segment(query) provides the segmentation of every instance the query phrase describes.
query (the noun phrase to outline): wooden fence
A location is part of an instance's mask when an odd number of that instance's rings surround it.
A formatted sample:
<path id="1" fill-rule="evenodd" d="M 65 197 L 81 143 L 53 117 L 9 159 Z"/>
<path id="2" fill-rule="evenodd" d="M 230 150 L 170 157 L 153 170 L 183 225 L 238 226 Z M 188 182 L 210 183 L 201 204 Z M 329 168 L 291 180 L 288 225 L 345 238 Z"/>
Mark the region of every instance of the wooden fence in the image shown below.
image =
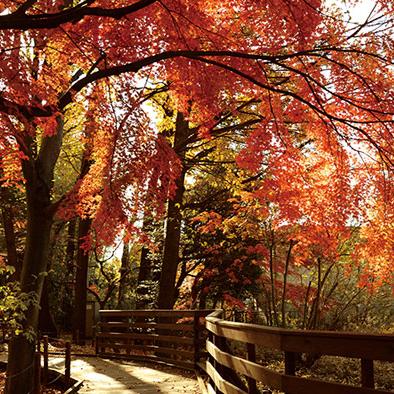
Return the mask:
<path id="1" fill-rule="evenodd" d="M 260 394 L 259 387 L 263 386 L 289 394 L 393 394 L 393 392 L 374 389 L 374 360 L 394 362 L 394 335 L 369 335 L 339 332 L 295 330 L 275 328 L 258 325 L 226 321 L 223 317 L 223 311 L 201 310 L 147 310 L 119 311 L 101 310 L 100 314 L 99 331 L 96 335 L 96 352 L 98 356 L 160 361 L 191 369 L 198 366 L 205 370 L 209 379 L 207 389 L 208 393 L 241 394 Z M 341 356 L 360 359 L 360 387 L 296 376 L 296 364 L 301 354 Z M 258 346 L 283 352 L 284 372 L 274 371 L 260 364 Z M 236 356 L 231 350 L 235 346 L 238 350 Z"/>
<path id="2" fill-rule="evenodd" d="M 130 310 L 126 311 L 102 310 L 99 312 L 100 320 L 96 337 L 96 355 L 107 357 L 114 356 L 135 359 L 149 359 L 155 361 L 161 361 L 194 370 L 195 365 L 200 359 L 205 348 L 204 325 L 204 318 L 213 310 Z"/>
<path id="3" fill-rule="evenodd" d="M 209 337 L 206 343 L 206 347 L 209 355 L 206 365 L 206 370 L 209 377 L 208 393 L 243 394 L 248 393 L 252 394 L 259 393 L 258 382 L 272 389 L 291 394 L 388 394 L 393 392 L 374 389 L 374 360 L 394 361 L 394 335 L 369 335 L 337 332 L 293 330 L 274 328 L 250 324 L 231 322 L 222 319 L 223 311 L 216 311 L 205 318 Z M 338 356 L 361 359 L 360 367 L 361 381 L 361 387 L 334 383 L 296 376 L 296 359 L 302 353 Z M 256 359 L 256 346 L 261 346 L 283 352 L 284 362 L 284 372 L 280 373 L 267 368 L 258 363 Z M 243 343 L 245 350 L 243 356 L 234 356 L 230 350 L 232 344 L 235 340 L 237 344 Z"/>

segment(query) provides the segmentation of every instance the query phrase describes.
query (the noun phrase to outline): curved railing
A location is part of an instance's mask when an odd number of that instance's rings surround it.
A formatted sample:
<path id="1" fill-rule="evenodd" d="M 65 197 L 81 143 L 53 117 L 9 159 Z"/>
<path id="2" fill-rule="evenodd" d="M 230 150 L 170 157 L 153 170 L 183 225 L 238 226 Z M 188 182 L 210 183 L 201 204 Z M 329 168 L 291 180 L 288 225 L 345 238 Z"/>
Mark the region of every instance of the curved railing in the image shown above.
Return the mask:
<path id="1" fill-rule="evenodd" d="M 389 394 L 390 392 L 374 388 L 374 360 L 394 362 L 394 335 L 369 335 L 339 332 L 295 330 L 275 328 L 258 325 L 233 322 L 223 320 L 223 310 L 134 310 L 124 311 L 102 310 L 100 314 L 99 331 L 96 335 L 96 354 L 105 357 L 120 357 L 158 361 L 192 369 L 199 367 L 203 368 L 209 377 L 208 392 L 230 394 L 258 394 L 260 385 L 289 394 Z M 317 355 L 328 355 L 360 359 L 361 387 L 358 387 L 296 376 L 296 363 L 301 353 Z M 283 373 L 269 369 L 260 364 L 256 355 L 257 345 L 283 352 L 285 369 Z M 237 350 L 241 349 L 241 355 L 232 355 L 231 346 L 235 342 Z"/>
<path id="2" fill-rule="evenodd" d="M 213 310 L 99 310 L 100 320 L 96 337 L 96 354 L 103 357 L 111 357 L 160 361 L 190 369 L 194 369 L 202 354 L 205 350 L 205 338 L 202 334 L 204 330 L 204 317 L 210 314 Z"/>
<path id="3" fill-rule="evenodd" d="M 208 392 L 221 392 L 227 394 L 259 393 L 258 382 L 270 388 L 289 394 L 389 394 L 390 392 L 382 390 L 374 389 L 374 360 L 388 361 L 394 362 L 394 335 L 370 335 L 338 332 L 293 330 L 267 327 L 258 325 L 233 322 L 222 320 L 223 311 L 216 311 L 206 317 L 206 327 L 208 331 L 208 339 L 206 345 L 209 356 L 206 365 L 206 371 L 210 378 Z M 338 356 L 361 359 L 361 387 L 359 387 L 295 376 L 297 355 L 301 353 Z M 284 352 L 285 372 L 280 373 L 267 368 L 256 362 L 256 345 Z M 235 341 L 245 343 L 245 357 L 240 357 L 230 353 L 229 341 Z M 240 379 L 241 374 L 247 379 Z"/>

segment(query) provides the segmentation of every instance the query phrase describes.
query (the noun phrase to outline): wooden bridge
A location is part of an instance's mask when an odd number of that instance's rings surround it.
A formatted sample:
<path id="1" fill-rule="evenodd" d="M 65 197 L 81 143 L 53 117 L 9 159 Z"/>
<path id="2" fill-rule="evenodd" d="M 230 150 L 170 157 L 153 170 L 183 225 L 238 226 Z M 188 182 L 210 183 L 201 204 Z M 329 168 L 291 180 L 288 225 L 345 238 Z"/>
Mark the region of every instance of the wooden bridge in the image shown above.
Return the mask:
<path id="1" fill-rule="evenodd" d="M 322 331 L 309 331 L 274 328 L 251 324 L 230 322 L 223 319 L 223 310 L 160 310 L 112 311 L 102 310 L 100 314 L 99 331 L 96 336 L 96 352 L 98 356 L 156 361 L 196 370 L 201 376 L 205 377 L 203 390 L 208 393 L 241 394 L 257 394 L 264 387 L 290 394 L 394 394 L 391 392 L 374 388 L 374 360 L 394 362 L 394 335 L 370 335 Z M 302 354 L 329 355 L 360 359 L 360 371 L 361 383 L 359 387 L 297 376 L 297 361 Z M 283 352 L 284 370 L 280 372 L 269 369 L 259 363 L 259 354 L 256 350 L 259 346 Z"/>

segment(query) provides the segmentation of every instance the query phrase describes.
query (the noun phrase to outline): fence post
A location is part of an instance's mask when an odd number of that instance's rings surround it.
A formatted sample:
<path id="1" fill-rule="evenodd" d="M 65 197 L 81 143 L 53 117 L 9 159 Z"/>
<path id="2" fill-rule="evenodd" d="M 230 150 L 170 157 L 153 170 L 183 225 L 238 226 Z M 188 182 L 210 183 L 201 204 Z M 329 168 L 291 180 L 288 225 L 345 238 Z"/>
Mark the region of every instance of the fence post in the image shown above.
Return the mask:
<path id="1" fill-rule="evenodd" d="M 65 376 L 66 384 L 68 384 L 70 383 L 71 371 L 71 344 L 68 340 L 65 344 Z"/>
<path id="2" fill-rule="evenodd" d="M 294 376 L 295 375 L 296 365 L 296 353 L 292 352 L 285 352 L 285 374 Z"/>
<path id="3" fill-rule="evenodd" d="M 198 311 L 194 311 L 193 322 L 193 330 L 194 336 L 193 340 L 194 354 L 194 360 L 195 368 L 200 359 L 200 351 L 199 347 L 200 343 L 200 330 L 199 321 L 200 315 Z"/>
<path id="4" fill-rule="evenodd" d="M 213 366 L 214 370 L 218 371 L 217 370 L 217 362 L 215 358 L 209 353 L 208 354 L 208 362 Z M 208 339 L 211 343 L 215 344 L 216 340 L 215 341 L 216 336 L 213 332 L 209 331 L 208 332 Z M 209 376 L 209 381 L 214 389 L 215 393 L 220 393 L 220 392 L 215 382 L 212 378 L 213 377 Z"/>
<path id="5" fill-rule="evenodd" d="M 48 336 L 43 336 L 43 356 L 44 360 L 43 373 L 43 383 L 45 386 L 48 382 L 48 343 L 49 339 Z"/>
<path id="6" fill-rule="evenodd" d="M 41 354 L 37 351 L 34 356 L 34 380 L 33 393 L 36 394 L 41 394 Z"/>
<path id="7" fill-rule="evenodd" d="M 285 352 L 285 375 L 289 375 L 293 376 L 295 375 L 296 365 L 296 353 L 292 352 Z M 290 394 L 286 392 L 285 394 Z"/>
<path id="8" fill-rule="evenodd" d="M 247 359 L 252 362 L 256 362 L 256 353 L 255 344 L 251 343 L 247 343 Z M 247 377 L 248 387 L 248 393 L 251 394 L 256 394 L 260 392 L 257 389 L 257 387 L 256 380 L 250 377 Z"/>
<path id="9" fill-rule="evenodd" d="M 367 388 L 374 388 L 374 369 L 373 360 L 365 359 L 361 359 L 361 379 L 362 387 Z"/>

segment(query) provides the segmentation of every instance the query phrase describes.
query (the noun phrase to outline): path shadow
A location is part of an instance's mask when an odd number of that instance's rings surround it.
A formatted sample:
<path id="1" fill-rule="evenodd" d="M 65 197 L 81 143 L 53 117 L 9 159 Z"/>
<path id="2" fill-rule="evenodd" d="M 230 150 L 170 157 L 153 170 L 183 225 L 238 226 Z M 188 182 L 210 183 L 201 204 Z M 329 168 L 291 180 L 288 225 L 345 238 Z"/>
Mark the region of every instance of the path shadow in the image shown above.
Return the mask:
<path id="1" fill-rule="evenodd" d="M 126 386 L 125 392 L 129 393 L 148 394 L 162 392 L 177 393 L 182 392 L 187 393 L 191 392 L 186 388 L 180 392 L 180 386 L 187 387 L 188 378 L 182 377 L 173 372 L 169 369 L 165 368 L 165 370 L 158 368 L 156 369 L 154 364 L 150 365 L 122 360 L 113 361 L 99 358 L 87 358 L 83 360 L 90 364 L 96 372 L 107 376 Z M 144 369 L 146 374 L 146 379 L 135 375 L 140 375 L 144 373 Z M 103 387 L 102 389 L 112 393 L 111 388 Z M 150 382 L 149 379 L 158 379 L 157 383 Z M 128 372 L 123 367 L 129 368 Z M 169 390 L 165 391 L 165 385 Z M 118 391 L 113 391 L 113 393 L 118 393 Z"/>
<path id="2" fill-rule="evenodd" d="M 155 393 L 159 392 L 159 388 L 157 385 L 147 382 L 136 377 L 133 373 L 133 371 L 125 371 L 121 366 L 125 364 L 120 359 L 115 362 L 99 358 L 87 358 L 83 360 L 92 366 L 97 373 L 105 375 L 111 378 L 124 385 L 128 390 L 133 391 L 137 393 L 148 393 L 150 392 Z M 103 391 L 111 388 L 109 387 L 103 387 Z"/>

